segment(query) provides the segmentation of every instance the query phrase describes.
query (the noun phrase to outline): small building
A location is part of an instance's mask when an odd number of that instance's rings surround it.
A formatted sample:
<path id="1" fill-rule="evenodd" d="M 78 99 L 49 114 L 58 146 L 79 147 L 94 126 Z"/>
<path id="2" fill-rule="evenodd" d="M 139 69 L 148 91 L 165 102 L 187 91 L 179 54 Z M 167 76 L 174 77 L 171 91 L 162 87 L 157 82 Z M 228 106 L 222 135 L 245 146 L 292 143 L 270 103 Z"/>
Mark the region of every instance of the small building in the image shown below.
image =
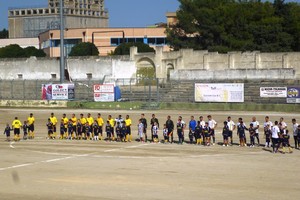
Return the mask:
<path id="1" fill-rule="evenodd" d="M 59 4 L 60 0 L 48 0 L 48 7 L 42 7 L 42 6 L 27 8 L 10 8 L 8 12 L 9 30 L 9 38 L 28 38 L 37 37 L 41 33 L 48 30 L 55 30 L 60 29 L 60 13 Z M 69 29 L 76 28 L 106 27 L 108 27 L 108 11 L 104 7 L 104 0 L 64 0 L 64 21 L 65 27 Z"/>
<path id="2" fill-rule="evenodd" d="M 109 55 L 115 48 L 123 42 L 142 42 L 151 46 L 152 47 L 158 46 L 162 46 L 164 51 L 168 51 L 169 47 L 166 40 L 166 29 L 162 27 L 151 27 L 149 28 L 87 28 L 69 29 L 65 29 L 64 35 L 65 51 L 67 56 L 71 52 L 72 47 L 81 42 L 90 42 L 95 44 L 98 48 L 100 55 L 103 56 Z M 39 37 L 40 48 L 44 50 L 46 54 L 50 57 L 60 57 L 60 30 L 49 30 L 40 34 Z"/>

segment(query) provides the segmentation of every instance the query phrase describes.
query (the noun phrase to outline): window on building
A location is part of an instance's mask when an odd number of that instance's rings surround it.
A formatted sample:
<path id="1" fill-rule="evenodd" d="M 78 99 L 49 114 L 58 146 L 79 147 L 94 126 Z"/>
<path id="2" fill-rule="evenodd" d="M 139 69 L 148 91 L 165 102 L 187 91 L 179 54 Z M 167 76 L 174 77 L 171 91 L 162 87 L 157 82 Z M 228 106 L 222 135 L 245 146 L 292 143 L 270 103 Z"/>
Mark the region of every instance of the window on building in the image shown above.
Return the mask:
<path id="1" fill-rule="evenodd" d="M 51 79 L 56 79 L 57 78 L 57 74 L 53 74 L 55 73 L 51 74 Z"/>
<path id="2" fill-rule="evenodd" d="M 92 79 L 92 73 L 86 73 L 87 77 L 87 79 Z"/>
<path id="3" fill-rule="evenodd" d="M 148 44 L 153 45 L 157 44 L 156 43 L 156 38 L 148 38 Z"/>
<path id="4" fill-rule="evenodd" d="M 165 42 L 165 38 L 156 38 L 156 44 L 159 45 L 163 45 L 167 42 Z"/>
<path id="5" fill-rule="evenodd" d="M 120 38 L 111 38 L 111 46 L 118 46 L 120 44 L 119 39 Z"/>
<path id="6" fill-rule="evenodd" d="M 143 43 L 144 39 L 142 38 L 136 38 L 136 42 L 140 42 Z"/>

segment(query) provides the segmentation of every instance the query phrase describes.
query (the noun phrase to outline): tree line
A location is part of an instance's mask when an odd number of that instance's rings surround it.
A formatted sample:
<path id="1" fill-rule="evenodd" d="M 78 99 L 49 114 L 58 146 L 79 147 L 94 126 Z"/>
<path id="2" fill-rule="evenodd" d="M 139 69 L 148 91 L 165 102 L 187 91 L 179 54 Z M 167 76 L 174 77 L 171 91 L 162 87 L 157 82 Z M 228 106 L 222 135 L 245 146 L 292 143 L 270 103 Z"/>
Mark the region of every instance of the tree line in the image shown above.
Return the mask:
<path id="1" fill-rule="evenodd" d="M 273 52 L 279 52 L 300 51 L 300 4 L 293 2 L 286 2 L 283 0 L 275 0 L 274 2 L 255 0 L 179 0 L 180 6 L 177 12 L 178 23 L 167 29 L 167 41 L 174 50 L 178 50 L 182 48 L 191 48 L 197 50 L 202 50 L 217 51 L 223 53 L 230 51 L 250 51 Z"/>

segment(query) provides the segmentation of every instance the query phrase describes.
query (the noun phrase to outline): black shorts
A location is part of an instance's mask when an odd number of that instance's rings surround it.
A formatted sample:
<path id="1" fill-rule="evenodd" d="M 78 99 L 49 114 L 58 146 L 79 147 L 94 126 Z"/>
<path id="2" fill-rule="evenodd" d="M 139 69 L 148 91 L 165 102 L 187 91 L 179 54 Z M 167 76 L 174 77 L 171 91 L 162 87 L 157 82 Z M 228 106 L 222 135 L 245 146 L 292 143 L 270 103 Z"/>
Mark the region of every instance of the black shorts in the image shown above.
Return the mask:
<path id="1" fill-rule="evenodd" d="M 128 126 L 126 128 L 126 133 L 130 135 L 131 135 L 131 128 L 132 127 Z"/>
<path id="2" fill-rule="evenodd" d="M 48 135 L 53 134 L 53 131 L 52 130 L 48 130 Z"/>
<path id="3" fill-rule="evenodd" d="M 54 125 L 53 128 L 53 132 L 56 132 L 56 125 Z"/>
<path id="4" fill-rule="evenodd" d="M 205 133 L 204 135 L 207 139 L 208 137 L 209 139 L 210 135 L 209 133 Z"/>
<path id="5" fill-rule="evenodd" d="M 227 135 L 223 135 L 223 140 L 228 140 L 228 138 L 229 136 Z"/>
<path id="6" fill-rule="evenodd" d="M 28 129 L 30 130 L 28 131 L 34 132 L 34 124 L 30 124 L 32 125 L 29 125 Z"/>
<path id="7" fill-rule="evenodd" d="M 75 132 L 77 132 L 76 129 L 77 129 L 75 124 L 74 126 L 73 124 L 73 132 L 77 133 Z"/>
<path id="8" fill-rule="evenodd" d="M 240 139 L 244 139 L 245 138 L 245 134 L 241 133 L 240 132 L 239 137 Z"/>
<path id="9" fill-rule="evenodd" d="M 228 137 L 232 138 L 233 134 L 233 132 L 232 131 L 228 131 Z"/>
<path id="10" fill-rule="evenodd" d="M 158 135 L 153 135 L 153 138 L 157 139 L 158 137 Z"/>
<path id="11" fill-rule="evenodd" d="M 103 133 L 102 126 L 99 126 L 98 129 L 98 133 L 102 134 Z"/>
<path id="12" fill-rule="evenodd" d="M 214 137 L 215 135 L 215 130 L 213 129 L 212 128 L 210 136 Z"/>
<path id="13" fill-rule="evenodd" d="M 10 137 L 10 133 L 6 133 L 6 136 L 9 137 Z"/>
<path id="14" fill-rule="evenodd" d="M 17 135 L 21 134 L 20 133 L 20 128 L 15 128 L 14 130 L 14 134 Z"/>

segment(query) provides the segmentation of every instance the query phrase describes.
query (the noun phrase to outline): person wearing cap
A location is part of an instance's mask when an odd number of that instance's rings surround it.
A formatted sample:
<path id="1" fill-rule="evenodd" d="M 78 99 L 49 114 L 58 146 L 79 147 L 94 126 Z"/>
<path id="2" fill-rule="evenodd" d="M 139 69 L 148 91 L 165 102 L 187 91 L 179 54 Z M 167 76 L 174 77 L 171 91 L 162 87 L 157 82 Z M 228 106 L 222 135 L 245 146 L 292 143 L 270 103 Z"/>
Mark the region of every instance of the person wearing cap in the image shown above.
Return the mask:
<path id="1" fill-rule="evenodd" d="M 33 113 L 30 113 L 29 117 L 27 119 L 28 127 L 29 133 L 28 131 L 29 137 L 29 139 L 33 139 L 34 137 L 34 126 L 35 118 L 33 117 Z"/>

